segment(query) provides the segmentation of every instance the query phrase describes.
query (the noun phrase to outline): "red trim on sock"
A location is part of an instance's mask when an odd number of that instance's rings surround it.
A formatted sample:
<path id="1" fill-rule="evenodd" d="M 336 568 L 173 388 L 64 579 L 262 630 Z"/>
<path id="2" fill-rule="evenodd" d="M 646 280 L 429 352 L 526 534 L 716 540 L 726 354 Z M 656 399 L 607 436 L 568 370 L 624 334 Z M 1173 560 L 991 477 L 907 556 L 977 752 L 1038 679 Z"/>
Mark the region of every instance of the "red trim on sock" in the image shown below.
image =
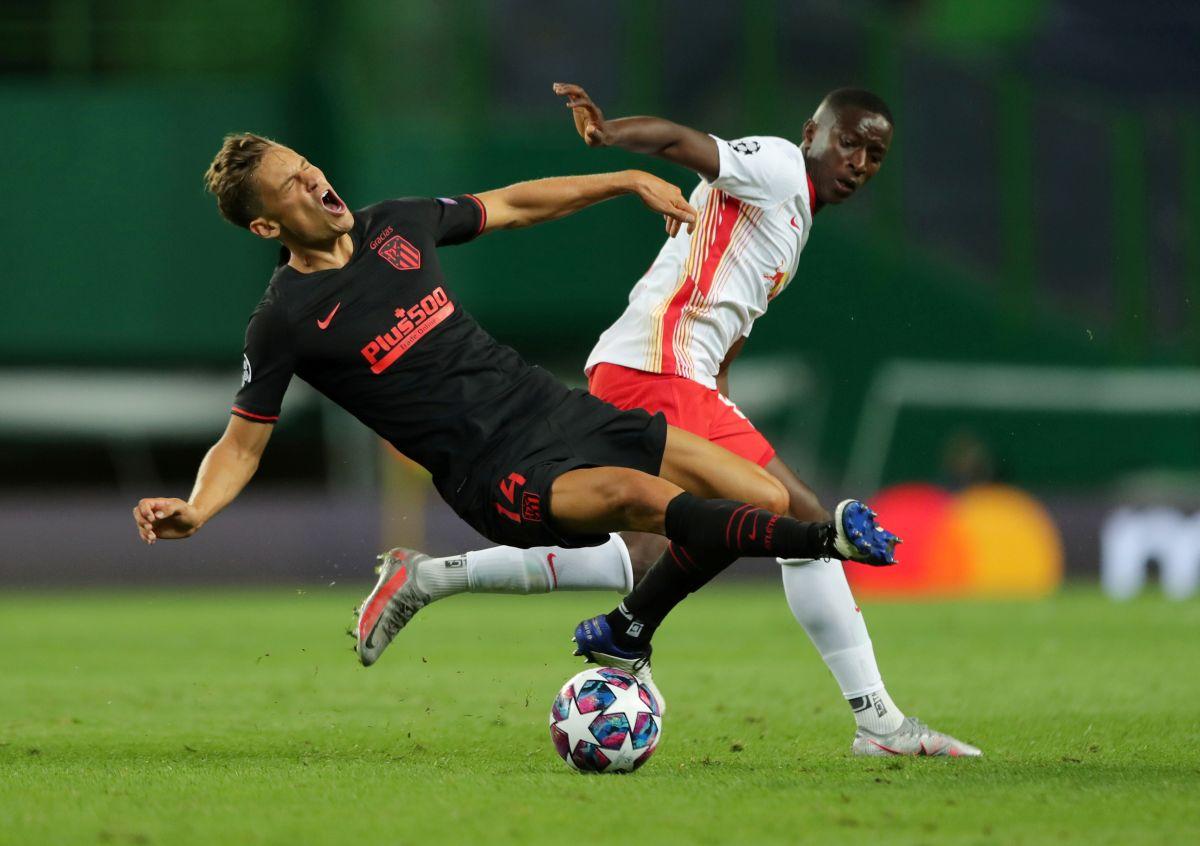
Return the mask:
<path id="1" fill-rule="evenodd" d="M 753 509 L 755 506 L 747 505 L 741 506 L 732 513 L 727 524 L 725 535 L 726 547 L 732 551 L 732 543 L 730 533 L 734 519 L 738 516 L 738 514 L 745 510 Z"/>
<path id="2" fill-rule="evenodd" d="M 684 565 L 676 553 L 676 551 L 674 543 L 670 543 L 667 548 L 667 551 L 670 555 L 672 559 L 681 572 L 688 573 L 688 569 Z"/>
<path id="3" fill-rule="evenodd" d="M 738 540 L 738 550 L 743 552 L 744 546 L 743 540 L 745 536 L 743 531 L 745 522 L 747 518 L 753 516 L 754 520 L 754 528 L 757 529 L 757 509 L 751 508 L 742 517 L 739 523 L 737 532 Z M 751 534 L 753 537 L 756 533 L 752 528 Z"/>

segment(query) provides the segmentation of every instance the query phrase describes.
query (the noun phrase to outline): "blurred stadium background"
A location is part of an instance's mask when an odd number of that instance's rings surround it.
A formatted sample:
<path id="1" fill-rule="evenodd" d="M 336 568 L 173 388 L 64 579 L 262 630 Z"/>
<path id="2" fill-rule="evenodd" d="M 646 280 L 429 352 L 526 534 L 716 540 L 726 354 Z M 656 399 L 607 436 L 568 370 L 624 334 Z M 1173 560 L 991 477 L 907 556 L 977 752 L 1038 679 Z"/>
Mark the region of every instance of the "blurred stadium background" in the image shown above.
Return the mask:
<path id="1" fill-rule="evenodd" d="M 9 0 L 0 7 L 0 146 L 8 220 L 0 336 L 0 585 L 58 585 L 66 561 L 79 584 L 365 582 L 372 554 L 400 542 L 442 553 L 484 543 L 449 514 L 420 472 L 389 453 L 355 422 L 296 383 L 258 477 L 239 503 L 188 544 L 138 545 L 128 510 L 141 495 L 187 495 L 201 454 L 220 432 L 240 376 L 241 333 L 269 275 L 275 252 L 220 221 L 200 179 L 224 132 L 247 129 L 287 141 L 320 163 L 351 206 L 399 195 L 477 191 L 529 178 L 639 166 L 691 187 L 694 176 L 668 166 L 581 145 L 550 83 L 581 82 L 610 115 L 657 113 L 721 135 L 776 134 L 795 138 L 823 92 L 848 83 L 878 90 L 897 113 L 897 142 L 877 182 L 847 206 L 820 215 L 794 284 L 760 323 L 732 378 L 733 396 L 827 501 L 851 492 L 889 503 L 909 538 L 907 570 L 857 576 L 864 590 L 1043 595 L 1067 578 L 1105 581 L 1114 596 L 1136 593 L 1149 564 L 1179 598 L 1194 593 L 1200 573 L 1200 309 L 1200 50 L 1200 6 L 1114 0 L 638 2 L 416 2 Z M 630 201 L 613 202 L 561 222 L 444 251 L 448 277 L 484 325 L 527 357 L 578 383 L 587 353 L 657 249 L 662 227 Z M 740 573 L 774 575 L 761 561 Z"/>
<path id="2" fill-rule="evenodd" d="M 651 843 L 1121 844 L 1198 842 L 1200 750 L 1192 704 L 1200 694 L 1200 603 L 1194 599 L 1200 570 L 1200 4 L 1183 0 L 622 0 L 615 2 L 489 0 L 5 0 L 0 3 L 0 167 L 6 212 L 0 334 L 0 844 L 364 843 L 384 836 L 398 843 L 553 843 L 625 833 Z M 424 475 L 297 381 L 257 478 L 236 505 L 187 543 L 139 544 L 129 510 L 142 495 L 188 495 L 200 457 L 222 430 L 241 375 L 242 331 L 270 275 L 276 252 L 220 220 L 200 178 L 225 132 L 248 129 L 288 141 L 319 163 L 352 206 L 398 195 L 474 192 L 538 176 L 644 167 L 690 189 L 694 176 L 661 163 L 583 147 L 550 84 L 580 82 L 612 116 L 656 112 L 722 136 L 797 135 L 822 94 L 842 84 L 877 89 L 897 114 L 897 141 L 878 179 L 849 205 L 820 214 L 794 282 L 760 322 L 731 378 L 733 396 L 823 497 L 870 496 L 906 538 L 901 568 L 847 568 L 863 604 L 884 675 L 901 708 L 986 749 L 978 762 L 851 759 L 851 716 L 783 601 L 773 561 L 743 561 L 685 604 L 656 640 L 656 677 L 673 704 L 663 748 L 636 777 L 574 780 L 550 751 L 545 711 L 569 670 L 564 627 L 608 604 L 609 596 L 461 597 L 420 615 L 378 670 L 358 667 L 338 631 L 369 582 L 376 552 L 401 542 L 440 554 L 483 545 L 439 500 Z M 534 361 L 578 384 L 586 354 L 660 246 L 661 223 L 625 198 L 558 222 L 442 251 L 447 278 L 486 327 Z"/>

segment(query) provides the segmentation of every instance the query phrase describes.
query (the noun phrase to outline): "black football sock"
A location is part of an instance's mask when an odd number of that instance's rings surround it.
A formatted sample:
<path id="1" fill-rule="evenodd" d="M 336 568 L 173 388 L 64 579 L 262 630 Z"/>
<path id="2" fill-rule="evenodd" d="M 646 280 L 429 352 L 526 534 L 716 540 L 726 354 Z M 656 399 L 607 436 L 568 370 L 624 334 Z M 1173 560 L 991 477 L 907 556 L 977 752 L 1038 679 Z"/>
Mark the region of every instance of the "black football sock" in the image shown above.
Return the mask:
<path id="1" fill-rule="evenodd" d="M 606 616 L 615 643 L 622 648 L 634 651 L 644 649 L 667 614 L 690 593 L 700 588 L 737 558 L 723 550 L 700 551 L 686 549 L 672 542 L 623 602 Z"/>
<path id="2" fill-rule="evenodd" d="M 815 559 L 837 556 L 833 547 L 834 533 L 832 522 L 804 522 L 744 503 L 729 500 L 703 499 L 682 492 L 668 503 L 665 516 L 665 533 L 672 541 L 690 551 L 725 550 L 735 556 L 775 556 L 783 558 Z M 704 570 L 709 564 L 697 559 L 697 564 Z M 718 560 L 706 554 L 705 559 Z"/>
<path id="3" fill-rule="evenodd" d="M 806 523 L 737 501 L 701 499 L 682 492 L 668 503 L 665 516 L 665 533 L 671 541 L 664 553 L 621 604 L 606 616 L 616 645 L 629 650 L 643 650 L 666 615 L 690 593 L 700 588 L 741 556 L 777 556 L 785 558 L 820 558 L 834 556 L 832 523 Z"/>

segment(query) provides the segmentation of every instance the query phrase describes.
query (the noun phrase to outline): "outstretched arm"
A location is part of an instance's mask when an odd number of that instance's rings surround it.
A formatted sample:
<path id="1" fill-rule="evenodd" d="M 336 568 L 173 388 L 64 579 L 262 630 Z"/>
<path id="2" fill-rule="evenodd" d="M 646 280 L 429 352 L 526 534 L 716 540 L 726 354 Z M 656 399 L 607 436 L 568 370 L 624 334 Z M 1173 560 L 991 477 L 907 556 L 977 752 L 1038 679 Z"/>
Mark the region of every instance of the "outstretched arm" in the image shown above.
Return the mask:
<path id="1" fill-rule="evenodd" d="M 549 178 L 520 183 L 476 195 L 486 209 L 485 231 L 523 227 L 560 218 L 599 202 L 624 194 L 636 193 L 647 207 L 665 216 L 667 232 L 673 237 L 684 224 L 691 233 L 698 213 L 686 201 L 676 186 L 643 171 L 630 170 L 614 173 Z"/>
<path id="2" fill-rule="evenodd" d="M 225 433 L 207 453 L 200 466 L 194 488 L 188 501 L 175 498 L 143 498 L 132 511 L 142 540 L 151 545 L 158 539 L 177 539 L 189 537 L 213 516 L 235 499 L 255 473 L 274 426 L 270 424 L 254 423 L 232 415 Z"/>
<path id="3" fill-rule="evenodd" d="M 581 86 L 567 83 L 555 83 L 552 90 L 565 98 L 567 107 L 572 109 L 577 131 L 589 146 L 614 146 L 634 152 L 657 156 L 689 168 L 710 182 L 718 177 L 720 170 L 720 160 L 716 141 L 705 133 L 661 118 L 644 116 L 606 120 L 600 110 Z"/>

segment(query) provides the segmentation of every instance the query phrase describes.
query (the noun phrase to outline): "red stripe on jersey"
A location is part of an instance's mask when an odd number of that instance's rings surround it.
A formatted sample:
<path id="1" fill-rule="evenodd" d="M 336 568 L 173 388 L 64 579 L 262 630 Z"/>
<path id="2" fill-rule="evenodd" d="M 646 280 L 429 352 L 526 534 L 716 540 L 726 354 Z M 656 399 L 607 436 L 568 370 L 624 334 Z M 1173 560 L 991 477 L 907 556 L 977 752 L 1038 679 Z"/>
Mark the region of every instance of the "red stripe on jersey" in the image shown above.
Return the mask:
<path id="1" fill-rule="evenodd" d="M 685 306 L 697 288 L 702 297 L 707 296 L 717 269 L 730 244 L 731 236 L 742 205 L 741 201 L 723 192 L 718 191 L 717 224 L 712 243 L 705 253 L 698 280 L 689 277 L 673 297 L 663 318 L 663 347 L 661 373 L 677 373 L 677 361 L 675 353 L 675 335 Z M 702 237 L 702 232 L 697 232 L 696 237 Z"/>
<path id="2" fill-rule="evenodd" d="M 260 415 L 253 413 L 234 405 L 231 409 L 231 412 L 237 415 L 251 420 L 265 422 L 274 422 L 279 419 L 279 415 L 271 416 Z"/>
<path id="3" fill-rule="evenodd" d="M 487 219 L 487 213 L 486 208 L 482 202 L 475 196 L 471 194 L 467 194 L 466 196 L 476 204 L 480 211 L 480 223 L 475 235 L 476 236 L 482 233 L 486 225 Z"/>
<path id="4" fill-rule="evenodd" d="M 810 213 L 815 213 L 816 209 L 816 197 L 815 186 L 810 176 L 806 174 L 807 183 L 809 192 Z"/>
<path id="5" fill-rule="evenodd" d="M 690 299 L 695 288 L 695 281 L 690 275 L 673 297 L 663 318 L 662 345 L 662 359 L 660 373 L 675 374 L 677 365 L 674 349 L 674 333 L 682 313 L 683 306 Z"/>

